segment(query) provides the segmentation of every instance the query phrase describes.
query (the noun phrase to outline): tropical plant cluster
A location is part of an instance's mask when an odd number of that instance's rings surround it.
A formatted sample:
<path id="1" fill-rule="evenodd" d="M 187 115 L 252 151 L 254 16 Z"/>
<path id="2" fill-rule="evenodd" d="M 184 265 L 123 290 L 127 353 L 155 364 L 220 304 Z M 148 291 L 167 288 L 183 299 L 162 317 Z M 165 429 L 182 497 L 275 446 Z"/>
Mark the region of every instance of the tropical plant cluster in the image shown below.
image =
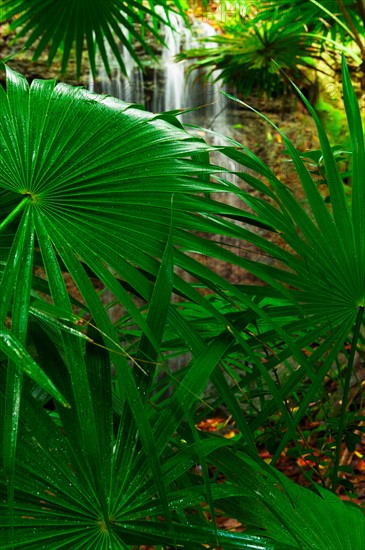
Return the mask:
<path id="1" fill-rule="evenodd" d="M 315 110 L 297 89 L 315 122 L 322 150 L 303 156 L 276 126 L 300 181 L 305 201 L 300 200 L 255 154 L 229 137 L 226 146 L 214 147 L 187 130 L 172 113 L 152 114 L 135 105 L 52 80 L 35 79 L 31 85 L 6 62 L 6 87 L 0 86 L 0 412 L 0 521 L 1 549 L 69 549 L 132 550 L 149 544 L 159 548 L 180 548 L 358 550 L 365 548 L 365 522 L 362 509 L 337 497 L 339 487 L 351 491 L 344 478 L 343 451 L 354 451 L 364 429 L 362 410 L 350 411 L 351 385 L 357 375 L 356 364 L 363 356 L 365 292 L 365 147 L 359 106 L 344 56 L 342 68 L 344 102 L 350 136 L 351 184 L 345 188 L 336 149 L 332 147 Z M 71 53 L 80 58 L 85 37 L 90 59 L 114 30 L 112 19 L 128 8 L 116 1 L 106 3 L 85 20 L 77 10 L 85 4 L 76 1 L 72 18 L 66 12 L 52 35 L 36 0 L 5 1 L 5 13 L 39 40 L 38 53 L 50 39 L 52 54 L 61 46 L 65 66 Z M 320 478 L 307 474 L 311 489 L 296 485 L 274 467 L 284 452 L 300 457 L 311 451 L 301 426 L 313 402 L 324 415 L 324 454 L 327 459 Z M 236 434 L 230 439 L 196 428 L 219 409 L 233 420 Z M 207 256 L 242 269 L 242 281 L 235 285 L 200 261 Z M 341 404 L 337 415 L 328 414 L 325 381 L 335 377 L 341 388 Z M 216 157 L 237 161 L 240 187 L 231 183 Z M 221 515 L 236 519 L 243 528 L 233 531 L 218 527 Z M 258 455 L 262 441 L 270 451 L 270 465 Z M 220 237 L 232 237 L 240 243 L 239 250 L 224 245 Z M 240 206 L 229 206 L 221 198 L 234 194 Z M 245 244 L 258 250 L 256 259 L 245 256 Z M 154 9 L 136 2 L 134 14 Z M 258 283 L 248 285 L 243 276 L 250 271 Z"/>
<path id="2" fill-rule="evenodd" d="M 216 37 L 202 39 L 202 46 L 180 53 L 179 59 L 191 59 L 195 61 L 189 67 L 190 71 L 200 68 L 207 68 L 207 75 L 219 70 L 219 77 L 236 88 L 237 92 L 247 97 L 254 93 L 263 94 L 269 97 L 279 97 L 284 93 L 289 93 L 292 89 L 281 71 L 285 72 L 301 89 L 305 89 L 316 99 L 313 89 L 316 85 L 318 75 L 328 79 L 341 70 L 341 54 L 345 54 L 354 79 L 358 83 L 361 90 L 365 90 L 365 45 L 364 41 L 365 9 L 362 1 L 338 0 L 312 0 L 305 2 L 298 0 L 266 0 L 262 2 L 239 2 L 234 5 L 242 8 L 229 11 L 222 6 L 215 14 L 207 9 L 207 18 L 216 24 L 220 32 Z"/>

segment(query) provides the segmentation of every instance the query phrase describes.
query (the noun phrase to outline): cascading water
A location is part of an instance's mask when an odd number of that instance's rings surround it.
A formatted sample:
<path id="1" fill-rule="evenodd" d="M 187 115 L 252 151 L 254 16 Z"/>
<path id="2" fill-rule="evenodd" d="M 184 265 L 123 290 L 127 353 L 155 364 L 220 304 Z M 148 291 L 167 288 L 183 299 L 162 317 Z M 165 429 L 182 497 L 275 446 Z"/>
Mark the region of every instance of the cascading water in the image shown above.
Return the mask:
<path id="1" fill-rule="evenodd" d="M 163 31 L 166 48 L 163 48 L 160 63 L 153 69 L 152 83 L 144 80 L 143 72 L 137 65 L 124 45 L 120 46 L 121 55 L 126 66 L 127 76 L 123 74 L 108 43 L 104 42 L 111 69 L 111 79 L 107 75 L 100 56 L 97 61 L 98 75 L 95 81 L 90 74 L 88 88 L 94 92 L 109 94 L 131 103 L 140 103 L 153 112 L 161 112 L 173 110 L 196 108 L 204 105 L 204 108 L 185 114 L 182 118 L 183 122 L 209 127 L 223 133 L 225 124 L 224 98 L 219 92 L 221 85 L 213 80 L 220 74 L 216 73 L 207 81 L 202 78 L 204 74 L 195 72 L 187 76 L 188 62 L 176 63 L 175 56 L 185 49 L 191 49 L 199 46 L 198 38 L 205 38 L 214 36 L 216 32 L 212 26 L 197 19 L 193 21 L 191 30 L 187 28 L 183 18 L 179 14 L 169 13 L 171 26 L 164 25 Z M 156 12 L 160 15 L 164 14 L 162 7 L 160 14 L 156 6 Z"/>
<path id="2" fill-rule="evenodd" d="M 118 98 L 130 103 L 144 104 L 144 81 L 142 69 L 137 65 L 128 50 L 124 45 L 120 45 L 120 51 L 126 70 L 127 75 L 124 75 L 119 65 L 116 60 L 109 43 L 105 40 L 105 48 L 111 70 L 111 78 L 108 77 L 100 55 L 98 53 L 97 60 L 98 75 L 95 81 L 91 73 L 89 74 L 88 88 L 97 93 L 104 93 Z"/>
<path id="3" fill-rule="evenodd" d="M 225 99 L 219 91 L 225 88 L 219 81 L 220 72 L 215 70 L 209 78 L 204 78 L 206 72 L 202 69 L 189 73 L 189 61 L 177 63 L 174 58 L 183 50 L 195 49 L 203 44 L 198 39 L 209 38 L 216 36 L 216 31 L 211 25 L 198 19 L 194 19 L 190 29 L 186 27 L 184 19 L 175 13 L 171 21 L 174 31 L 166 25 L 164 40 L 167 46 L 163 51 L 161 65 L 154 70 L 154 81 L 156 85 L 151 108 L 155 112 L 160 112 L 181 109 L 202 108 L 181 115 L 182 122 L 204 127 L 223 133 L 227 128 L 226 111 L 224 107 Z M 218 137 L 209 138 L 215 143 Z M 212 42 L 209 47 L 214 47 L 216 43 Z"/>
<path id="4" fill-rule="evenodd" d="M 182 47 L 182 43 L 186 42 L 187 37 L 190 33 L 186 27 L 184 20 L 180 15 L 172 13 L 170 16 L 170 20 L 172 27 L 166 25 L 164 31 L 164 41 L 166 45 L 162 52 L 161 62 L 160 67 L 154 69 L 154 83 L 156 87 L 153 91 L 152 102 L 152 112 L 160 112 L 174 110 L 182 108 L 184 101 L 185 81 L 183 63 L 176 63 L 174 59 L 177 54 L 181 52 Z"/>

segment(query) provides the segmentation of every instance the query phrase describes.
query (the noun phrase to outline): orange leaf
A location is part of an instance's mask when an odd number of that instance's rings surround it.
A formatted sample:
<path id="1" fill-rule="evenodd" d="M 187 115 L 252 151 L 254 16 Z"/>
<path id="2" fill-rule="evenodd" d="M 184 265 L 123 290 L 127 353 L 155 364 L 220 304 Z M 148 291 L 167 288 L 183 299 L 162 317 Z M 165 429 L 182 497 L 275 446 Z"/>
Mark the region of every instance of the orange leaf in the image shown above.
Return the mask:
<path id="1" fill-rule="evenodd" d="M 236 436 L 237 435 L 235 431 L 234 430 L 230 430 L 230 431 L 225 434 L 224 433 L 224 438 L 230 439 Z"/>

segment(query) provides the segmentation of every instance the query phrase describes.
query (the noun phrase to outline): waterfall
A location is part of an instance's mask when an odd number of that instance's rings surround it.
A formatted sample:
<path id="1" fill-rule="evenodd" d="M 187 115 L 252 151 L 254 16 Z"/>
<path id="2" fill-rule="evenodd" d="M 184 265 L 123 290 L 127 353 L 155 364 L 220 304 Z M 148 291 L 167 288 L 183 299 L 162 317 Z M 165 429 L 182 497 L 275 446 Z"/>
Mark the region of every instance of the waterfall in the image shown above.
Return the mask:
<path id="1" fill-rule="evenodd" d="M 163 48 L 160 63 L 149 72 L 150 83 L 146 81 L 142 71 L 137 65 L 124 45 L 119 46 L 122 57 L 126 67 L 127 77 L 123 74 L 107 41 L 104 42 L 111 70 L 111 78 L 108 77 L 99 52 L 97 56 L 97 62 L 98 74 L 95 80 L 90 73 L 88 86 L 90 90 L 100 93 L 109 94 L 131 103 L 140 103 L 153 112 L 161 112 L 173 110 L 195 108 L 205 105 L 206 107 L 183 116 L 183 122 L 209 127 L 211 122 L 214 130 L 218 119 L 220 119 L 218 131 L 223 127 L 224 110 L 223 108 L 224 98 L 219 92 L 221 85 L 212 79 L 220 75 L 216 71 L 209 80 L 204 80 L 204 71 L 195 71 L 187 76 L 186 74 L 190 61 L 177 63 L 173 58 L 183 50 L 199 47 L 199 38 L 213 37 L 216 33 L 215 29 L 209 24 L 198 19 L 193 20 L 190 31 L 181 15 L 170 12 L 169 17 L 171 26 L 163 24 L 162 33 L 167 48 Z M 157 15 L 164 16 L 165 12 L 162 7 L 155 7 Z"/>
<path id="2" fill-rule="evenodd" d="M 176 63 L 174 59 L 176 55 L 180 53 L 182 48 L 182 44 L 190 32 L 186 27 L 184 20 L 179 14 L 171 13 L 170 20 L 172 27 L 165 25 L 164 32 L 164 41 L 167 47 L 163 49 L 160 68 L 154 69 L 154 82 L 158 83 L 159 79 L 158 73 L 161 73 L 159 81 L 164 82 L 164 93 L 160 95 L 158 102 L 153 102 L 156 107 L 155 112 L 168 111 L 179 109 L 183 106 L 184 100 L 185 79 L 184 74 L 184 67 L 183 63 Z"/>
<path id="3" fill-rule="evenodd" d="M 99 52 L 98 51 L 96 62 L 98 74 L 95 80 L 90 72 L 89 77 L 88 86 L 91 91 L 111 95 L 129 103 L 133 103 L 144 104 L 144 81 L 142 69 L 136 63 L 128 50 L 124 45 L 120 44 L 119 48 L 126 70 L 127 75 L 124 75 L 107 40 L 104 41 L 105 47 L 111 71 L 111 79 L 107 74 Z M 125 34 L 125 29 L 121 27 L 123 34 Z"/>

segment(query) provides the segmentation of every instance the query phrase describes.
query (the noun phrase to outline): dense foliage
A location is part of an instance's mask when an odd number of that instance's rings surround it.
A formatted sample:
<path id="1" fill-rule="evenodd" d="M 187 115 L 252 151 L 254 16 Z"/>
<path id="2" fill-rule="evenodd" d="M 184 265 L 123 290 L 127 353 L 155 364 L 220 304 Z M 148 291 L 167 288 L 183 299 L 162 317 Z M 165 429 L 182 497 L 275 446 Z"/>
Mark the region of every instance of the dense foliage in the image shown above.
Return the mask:
<path id="1" fill-rule="evenodd" d="M 1 4 L 0 21 L 12 20 L 11 29 L 20 29 L 16 38 L 26 36 L 25 48 L 36 44 L 33 58 L 37 59 L 48 46 L 48 63 L 52 62 L 58 52 L 62 52 L 62 72 L 66 70 L 70 57 L 76 57 L 77 77 L 80 77 L 84 45 L 87 47 L 88 58 L 92 72 L 96 75 L 96 48 L 98 48 L 107 73 L 111 73 L 106 45 L 125 73 L 125 65 L 120 47 L 123 46 L 136 63 L 141 64 L 135 49 L 136 41 L 146 53 L 153 56 L 153 51 L 143 35 L 148 31 L 158 43 L 164 41 L 158 31 L 158 22 L 169 22 L 168 12 L 173 8 L 184 15 L 180 1 L 169 2 L 149 0 L 148 4 L 140 0 L 132 0 L 127 3 L 120 0 L 104 0 L 100 2 L 91 2 L 83 0 L 68 2 L 61 0 L 6 0 Z M 162 14 L 156 10 L 156 6 L 163 8 Z"/>
<path id="2" fill-rule="evenodd" d="M 254 92 L 276 97 L 288 90 L 288 82 L 280 71 L 284 71 L 299 87 L 308 89 L 315 84 L 315 73 L 319 72 L 325 76 L 332 76 L 335 70 L 339 72 L 341 53 L 345 53 L 357 79 L 364 90 L 365 44 L 363 39 L 365 24 L 365 11 L 362 0 L 354 1 L 311 0 L 307 2 L 296 0 L 269 0 L 262 2 L 242 2 L 242 9 L 230 17 L 222 17 L 222 12 L 218 12 L 217 16 L 208 15 L 221 30 L 217 37 L 201 40 L 206 43 L 200 47 L 184 51 L 179 55 L 179 59 L 193 59 L 194 63 L 190 65 L 189 70 L 205 67 L 212 73 L 219 69 L 219 78 L 235 86 L 237 90 L 247 96 Z"/>
<path id="3" fill-rule="evenodd" d="M 360 508 L 340 500 L 333 492 L 344 483 L 340 459 L 344 445 L 353 450 L 364 424 L 360 409 L 355 417 L 349 410 L 350 381 L 355 372 L 355 359 L 362 349 L 365 300 L 365 186 L 365 151 L 360 108 L 343 58 L 343 93 L 351 145 L 351 186 L 345 187 L 339 168 L 338 149 L 331 146 L 315 111 L 297 89 L 317 125 L 321 151 L 303 154 L 275 127 L 282 139 L 301 188 L 301 199 L 265 164 L 241 144 L 229 138 L 229 146 L 212 147 L 186 130 L 173 115 L 147 113 L 141 107 L 54 81 L 34 80 L 31 85 L 18 73 L 6 66 L 6 87 L 0 86 L 0 368 L 0 507 L 1 549 L 131 549 L 145 544 L 194 550 L 207 547 L 271 549 L 358 550 L 365 549 L 365 520 Z M 312 402 L 329 403 L 324 387 L 325 377 L 334 373 L 342 383 L 341 406 L 325 439 L 328 460 L 321 481 L 310 490 L 294 484 L 273 467 L 284 449 L 299 457 L 303 452 L 302 420 Z M 237 434 L 234 440 L 196 430 L 197 422 L 222 406 L 236 423 Z M 254 274 L 258 284 L 233 284 L 201 261 L 207 256 Z M 218 528 L 217 516 L 222 513 L 243 523 L 245 531 L 232 532 Z M 243 185 L 233 186 L 222 166 L 230 158 L 243 167 L 235 173 Z M 259 439 L 264 438 L 273 455 L 270 466 L 258 456 Z M 245 246 L 255 246 L 256 258 L 245 256 Z M 236 207 L 226 205 L 223 197 L 234 194 Z M 237 239 L 239 247 L 224 246 L 226 237 Z M 69 53 L 63 41 L 64 67 Z"/>

